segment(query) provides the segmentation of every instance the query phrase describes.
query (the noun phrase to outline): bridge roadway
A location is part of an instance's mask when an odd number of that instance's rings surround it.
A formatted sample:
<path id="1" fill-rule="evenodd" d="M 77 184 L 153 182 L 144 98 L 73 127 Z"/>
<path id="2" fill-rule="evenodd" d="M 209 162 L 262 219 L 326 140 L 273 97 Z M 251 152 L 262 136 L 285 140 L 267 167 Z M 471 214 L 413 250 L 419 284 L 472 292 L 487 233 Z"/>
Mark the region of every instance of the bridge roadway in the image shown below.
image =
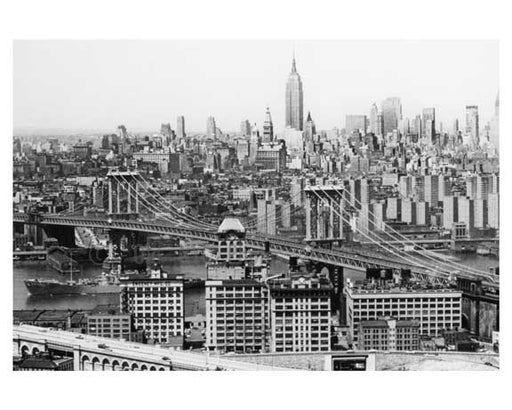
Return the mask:
<path id="1" fill-rule="evenodd" d="M 448 274 L 444 273 L 432 266 L 432 270 L 396 260 L 396 257 L 389 257 L 367 250 L 359 249 L 355 250 L 341 249 L 331 250 L 309 246 L 295 241 L 280 238 L 248 233 L 246 238 L 248 246 L 258 249 L 265 249 L 267 245 L 272 253 L 288 256 L 296 256 L 322 263 L 349 268 L 362 271 L 369 267 L 374 268 L 384 267 L 396 269 L 411 269 L 412 273 L 421 277 L 444 281 L 448 280 Z M 217 243 L 217 232 L 213 231 L 184 227 L 178 222 L 173 226 L 164 221 L 146 222 L 123 220 L 92 218 L 77 216 L 67 216 L 42 214 L 35 217 L 29 214 L 15 213 L 13 217 L 13 222 L 22 223 L 33 223 L 43 225 L 53 225 L 122 230 L 163 234 L 196 240 L 201 240 Z M 499 287 L 499 279 L 488 275 L 482 276 L 459 271 L 457 275 L 472 279 L 484 278 L 483 285 L 495 288 Z"/>
<path id="2" fill-rule="evenodd" d="M 440 239 L 410 238 L 405 239 L 407 240 L 381 240 L 377 242 L 387 244 L 394 244 L 413 243 L 417 245 L 440 244 L 451 244 L 454 240 L 444 238 Z M 500 238 L 461 238 L 454 241 L 458 244 L 465 244 L 488 243 L 498 243 Z M 363 245 L 374 245 L 376 242 L 365 241 L 361 241 L 360 244 Z"/>
<path id="3" fill-rule="evenodd" d="M 187 351 L 178 351 L 156 346 L 129 342 L 106 338 L 22 324 L 13 326 L 13 353 L 19 355 L 24 352 L 33 353 L 35 348 L 39 351 L 50 350 L 74 355 L 74 370 L 200 370 L 240 370 L 244 371 L 267 370 L 294 370 L 283 367 L 269 366 L 223 358 L 219 356 Z"/>

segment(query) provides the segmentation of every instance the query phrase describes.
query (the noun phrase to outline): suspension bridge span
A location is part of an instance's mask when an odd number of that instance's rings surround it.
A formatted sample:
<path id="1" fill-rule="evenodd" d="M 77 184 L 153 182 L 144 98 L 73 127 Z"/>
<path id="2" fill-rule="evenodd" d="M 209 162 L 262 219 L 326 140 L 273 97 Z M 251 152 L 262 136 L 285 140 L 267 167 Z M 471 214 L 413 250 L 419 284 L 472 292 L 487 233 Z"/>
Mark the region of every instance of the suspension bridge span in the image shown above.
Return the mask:
<path id="1" fill-rule="evenodd" d="M 275 254 L 300 257 L 313 261 L 362 271 L 368 268 L 410 269 L 412 273 L 423 278 L 438 281 L 446 281 L 449 275 L 445 270 L 437 269 L 433 264 L 430 269 L 378 253 L 367 250 L 359 250 L 338 248 L 334 249 L 326 249 L 312 246 L 302 243 L 277 237 L 252 233 L 247 233 L 246 240 L 248 246 L 257 249 L 267 250 Z M 174 224 L 169 221 L 144 221 L 115 219 L 103 217 L 94 217 L 65 215 L 39 214 L 35 215 L 19 213 L 14 213 L 13 218 L 13 223 L 75 227 L 80 227 L 160 234 L 195 240 L 201 240 L 215 243 L 218 239 L 215 229 L 207 229 L 189 225 L 178 219 Z M 487 276 L 478 278 L 478 274 L 466 272 L 457 272 L 458 276 L 474 279 L 484 279 L 483 283 L 487 286 L 498 287 L 499 283 L 488 280 Z"/>

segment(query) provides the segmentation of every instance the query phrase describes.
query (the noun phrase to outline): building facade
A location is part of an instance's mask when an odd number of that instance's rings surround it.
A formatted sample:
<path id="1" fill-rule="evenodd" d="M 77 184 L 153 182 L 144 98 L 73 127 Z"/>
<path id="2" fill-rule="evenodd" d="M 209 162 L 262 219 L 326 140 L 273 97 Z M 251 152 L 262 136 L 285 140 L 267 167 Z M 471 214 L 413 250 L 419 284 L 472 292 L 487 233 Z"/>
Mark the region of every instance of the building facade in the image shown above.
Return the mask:
<path id="1" fill-rule="evenodd" d="M 206 326 L 206 347 L 211 350 L 215 350 L 224 353 L 255 353 L 265 351 L 267 346 L 268 318 L 267 299 L 267 289 L 261 282 L 254 280 L 207 280 L 205 286 Z"/>
<path id="2" fill-rule="evenodd" d="M 290 72 L 286 86 L 285 107 L 286 127 L 290 127 L 294 129 L 302 131 L 303 129 L 303 90 L 302 81 L 300 76 L 296 69 L 296 65 L 295 58 L 293 58 L 291 74 Z"/>
<path id="3" fill-rule="evenodd" d="M 271 350 L 275 352 L 314 352 L 330 350 L 330 327 L 331 295 L 333 288 L 328 278 L 308 276 L 295 276 L 290 278 L 269 280 L 270 302 Z"/>
<path id="4" fill-rule="evenodd" d="M 408 287 L 400 287 L 390 284 L 379 286 L 368 285 L 356 287 L 349 280 L 344 290 L 347 302 L 347 321 L 355 346 L 358 342 L 360 323 L 369 320 L 377 320 L 382 317 L 391 316 L 399 320 L 418 320 L 420 325 L 420 335 L 431 336 L 439 336 L 443 330 L 458 329 L 462 327 L 462 315 L 461 311 L 462 295 L 460 291 L 448 289 L 432 289 Z"/>
<path id="5" fill-rule="evenodd" d="M 183 337 L 184 327 L 184 285 L 183 276 L 174 276 L 163 272 L 157 263 L 148 269 L 148 274 L 128 275 L 120 277 L 121 295 L 121 311 L 133 315 L 136 328 L 144 330 L 147 338 L 159 344 L 171 343 L 177 337 Z"/>
<path id="6" fill-rule="evenodd" d="M 363 321 L 359 325 L 359 332 L 358 349 L 363 350 L 403 351 L 412 351 L 419 350 L 420 340 L 420 333 L 419 331 L 420 325 L 418 320 L 397 320 L 393 318 L 382 318 L 384 319 Z"/>

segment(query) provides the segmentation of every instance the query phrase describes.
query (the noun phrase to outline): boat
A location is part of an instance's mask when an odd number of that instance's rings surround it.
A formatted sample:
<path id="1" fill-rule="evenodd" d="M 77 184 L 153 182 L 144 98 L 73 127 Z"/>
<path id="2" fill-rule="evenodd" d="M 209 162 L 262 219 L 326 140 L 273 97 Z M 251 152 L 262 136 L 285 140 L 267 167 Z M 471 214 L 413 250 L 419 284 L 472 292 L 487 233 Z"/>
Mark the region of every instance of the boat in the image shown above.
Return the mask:
<path id="1" fill-rule="evenodd" d="M 30 294 L 34 296 L 63 295 L 101 294 L 120 294 L 120 289 L 118 275 L 104 273 L 100 278 L 94 279 L 81 279 L 77 281 L 72 279 L 67 281 L 61 281 L 54 279 L 30 279 L 24 281 L 26 287 Z"/>

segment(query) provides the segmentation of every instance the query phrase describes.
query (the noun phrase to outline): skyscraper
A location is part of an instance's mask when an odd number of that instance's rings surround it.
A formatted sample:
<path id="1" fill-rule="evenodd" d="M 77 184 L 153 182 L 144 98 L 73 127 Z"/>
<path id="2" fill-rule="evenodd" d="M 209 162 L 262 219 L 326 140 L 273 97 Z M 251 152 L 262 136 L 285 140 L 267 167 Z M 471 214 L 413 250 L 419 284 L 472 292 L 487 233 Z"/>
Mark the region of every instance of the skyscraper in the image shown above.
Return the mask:
<path id="1" fill-rule="evenodd" d="M 384 126 L 384 134 L 386 135 L 392 132 L 398 128 L 398 124 L 402 117 L 402 109 L 401 102 L 399 97 L 391 97 L 384 100 L 382 104 L 382 111 Z"/>
<path id="2" fill-rule="evenodd" d="M 178 116 L 177 119 L 177 129 L 176 127 L 177 133 L 177 138 L 181 140 L 181 139 L 185 138 L 186 135 L 185 130 L 185 117 L 183 116 Z"/>
<path id="3" fill-rule="evenodd" d="M 373 103 L 370 110 L 370 125 L 369 123 L 370 128 L 370 132 L 375 133 L 373 134 L 378 135 L 378 133 L 379 127 L 377 122 L 378 120 L 379 111 L 377 105 Z"/>
<path id="4" fill-rule="evenodd" d="M 245 120 L 241 121 L 240 131 L 242 136 L 251 136 L 251 126 L 249 121 L 248 120 Z"/>
<path id="5" fill-rule="evenodd" d="M 466 106 L 466 131 L 471 137 L 471 141 L 473 145 L 479 145 L 479 121 L 478 106 Z"/>
<path id="6" fill-rule="evenodd" d="M 207 118 L 207 137 L 210 138 L 216 139 L 217 130 L 216 125 L 215 118 L 211 116 Z"/>
<path id="7" fill-rule="evenodd" d="M 423 108 L 422 125 L 422 129 L 423 133 L 422 137 L 426 140 L 427 143 L 435 143 L 435 137 L 436 133 L 435 128 L 435 108 Z"/>
<path id="8" fill-rule="evenodd" d="M 303 129 L 303 88 L 301 78 L 296 69 L 295 56 L 292 63 L 292 69 L 287 81 L 286 88 L 285 114 L 286 116 L 286 126 L 302 131 Z"/>
<path id="9" fill-rule="evenodd" d="M 346 115 L 345 123 L 345 127 L 347 134 L 351 134 L 354 130 L 361 132 L 362 135 L 366 135 L 367 121 L 367 117 L 364 115 Z"/>
<path id="10" fill-rule="evenodd" d="M 494 146 L 498 149 L 499 147 L 499 93 L 496 98 L 495 105 L 495 112 L 494 116 L 491 120 L 490 127 L 490 139 Z"/>
<path id="11" fill-rule="evenodd" d="M 266 142 L 272 142 L 273 140 L 273 125 L 271 115 L 269 109 L 269 107 L 266 108 L 265 120 L 263 126 L 263 141 Z"/>

